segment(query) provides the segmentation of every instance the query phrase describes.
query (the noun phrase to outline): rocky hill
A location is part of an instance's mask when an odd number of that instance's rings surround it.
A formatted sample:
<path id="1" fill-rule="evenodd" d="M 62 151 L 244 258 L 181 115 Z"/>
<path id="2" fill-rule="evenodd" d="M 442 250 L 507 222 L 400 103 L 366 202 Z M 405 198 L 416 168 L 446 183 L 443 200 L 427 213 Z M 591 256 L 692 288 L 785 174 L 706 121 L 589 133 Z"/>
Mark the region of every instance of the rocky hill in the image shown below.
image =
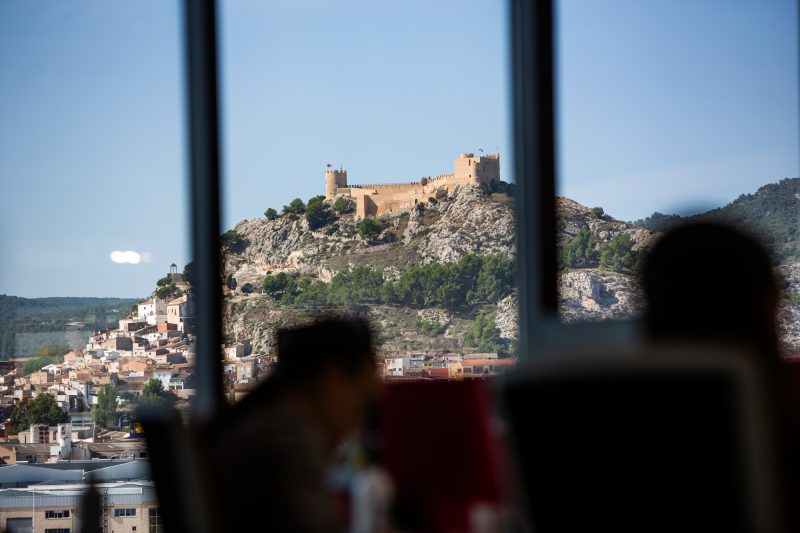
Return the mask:
<path id="1" fill-rule="evenodd" d="M 304 215 L 287 213 L 275 217 L 242 221 L 225 236 L 223 272 L 228 287 L 225 331 L 228 342 L 251 340 L 257 353 L 272 353 L 274 329 L 325 312 L 361 312 L 368 316 L 379 329 L 379 349 L 386 354 L 414 351 L 496 351 L 507 354 L 514 353 L 517 334 L 517 304 L 511 276 L 516 252 L 512 187 L 503 183 L 496 190 L 462 185 L 440 201 L 417 205 L 409 211 L 381 218 L 382 227 L 365 237 L 354 214 L 329 214 L 327 221 L 312 230 Z M 613 219 L 597 208 L 588 208 L 568 199 L 558 198 L 561 262 L 558 283 L 561 297 L 560 314 L 567 323 L 635 317 L 645 305 L 635 277 L 641 258 L 659 237 L 660 231 L 643 221 L 628 223 Z M 791 346 L 800 346 L 800 329 L 795 325 L 800 317 L 800 266 L 788 260 L 781 268 L 789 295 L 781 312 L 784 342 Z"/>

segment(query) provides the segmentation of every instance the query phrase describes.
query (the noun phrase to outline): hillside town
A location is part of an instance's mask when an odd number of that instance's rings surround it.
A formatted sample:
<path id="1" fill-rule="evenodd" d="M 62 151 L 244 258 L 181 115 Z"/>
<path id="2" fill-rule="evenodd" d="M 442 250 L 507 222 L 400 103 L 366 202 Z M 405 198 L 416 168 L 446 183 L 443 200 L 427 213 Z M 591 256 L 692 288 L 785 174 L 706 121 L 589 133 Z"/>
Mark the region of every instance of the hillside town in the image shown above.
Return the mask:
<path id="1" fill-rule="evenodd" d="M 60 359 L 31 372 L 32 358 L 11 358 L 0 365 L 0 522 L 29 531 L 71 531 L 77 526 L 81 492 L 90 482 L 99 483 L 104 531 L 134 531 L 138 528 L 161 532 L 163 527 L 150 470 L 146 442 L 136 416 L 136 408 L 155 396 L 167 408 L 176 408 L 184 417 L 189 413 L 195 392 L 194 366 L 195 360 L 193 288 L 173 264 L 168 275 L 158 283 L 171 290 L 154 292 L 151 297 L 136 304 L 127 317 L 119 320 L 117 327 L 92 332 L 83 348 L 73 348 Z M 495 353 L 466 354 L 441 352 L 399 354 L 378 354 L 377 372 L 385 381 L 481 379 L 505 373 L 517 364 L 516 358 L 504 358 Z M 239 341 L 222 347 L 225 393 L 229 401 L 238 401 L 268 376 L 277 359 L 274 353 L 254 353 L 251 342 Z M 30 410 L 42 399 L 54 410 L 58 423 L 31 423 L 23 428 L 18 411 Z"/>
<path id="2" fill-rule="evenodd" d="M 195 351 L 192 324 L 194 313 L 192 287 L 173 265 L 167 278 L 180 294 L 170 300 L 154 295 L 139 303 L 129 316 L 120 320 L 117 327 L 94 332 L 84 347 L 68 351 L 61 362 L 48 364 L 33 372 L 25 372 L 26 358 L 11 359 L 2 363 L 0 414 L 5 423 L 0 425 L 0 458 L 5 463 L 44 463 L 65 459 L 120 459 L 141 457 L 144 452 L 144 442 L 137 430 L 135 411 L 143 392 L 154 380 L 171 405 L 184 415 L 189 412 L 195 391 L 194 368 Z M 379 354 L 377 371 L 385 381 L 485 378 L 501 374 L 516 365 L 516 358 L 501 358 L 495 353 L 464 354 L 435 352 L 431 353 Z M 251 344 L 245 341 L 223 346 L 225 396 L 232 401 L 238 401 L 268 375 L 276 360 L 275 354 L 254 354 Z M 17 407 L 45 394 L 53 397 L 58 407 L 68 414 L 68 421 L 51 427 L 35 425 L 13 429 L 10 418 Z M 113 420 L 99 424 L 95 414 L 104 386 L 111 386 L 116 402 Z"/>

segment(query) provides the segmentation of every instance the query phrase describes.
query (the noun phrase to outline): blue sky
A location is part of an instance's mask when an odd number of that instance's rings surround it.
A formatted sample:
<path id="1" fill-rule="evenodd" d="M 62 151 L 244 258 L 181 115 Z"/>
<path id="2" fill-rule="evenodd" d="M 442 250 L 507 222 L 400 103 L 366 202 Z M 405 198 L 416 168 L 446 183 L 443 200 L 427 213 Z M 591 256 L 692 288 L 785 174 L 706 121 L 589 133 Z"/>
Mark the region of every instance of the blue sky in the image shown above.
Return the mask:
<path id="1" fill-rule="evenodd" d="M 0 5 L 0 165 L 4 192 L 0 197 L 0 292 L 25 296 L 143 296 L 173 261 L 182 266 L 188 258 L 185 201 L 185 151 L 179 3 L 162 0 L 102 1 L 4 0 Z M 297 198 L 322 194 L 324 164 L 344 165 L 353 182 L 404 181 L 451 170 L 452 160 L 462 151 L 501 149 L 503 179 L 510 180 L 506 14 L 499 0 L 425 1 L 229 0 L 221 2 L 226 228 Z M 655 212 L 684 212 L 717 206 L 772 180 L 798 175 L 797 12 L 793 1 L 712 1 L 570 0 L 559 5 L 559 192 L 625 220 Z M 145 252 L 150 262 L 118 265 L 109 259 L 113 250 Z"/>

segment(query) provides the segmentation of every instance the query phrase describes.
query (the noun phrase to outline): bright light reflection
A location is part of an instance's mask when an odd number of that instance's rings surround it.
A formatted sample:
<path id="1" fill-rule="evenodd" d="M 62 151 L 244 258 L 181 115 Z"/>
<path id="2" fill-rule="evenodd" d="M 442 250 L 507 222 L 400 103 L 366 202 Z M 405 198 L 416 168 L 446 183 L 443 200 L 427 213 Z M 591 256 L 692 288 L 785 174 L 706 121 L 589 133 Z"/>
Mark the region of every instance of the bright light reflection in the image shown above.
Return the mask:
<path id="1" fill-rule="evenodd" d="M 127 250 L 129 251 L 117 251 L 111 251 L 110 257 L 113 262 L 120 264 L 139 264 L 142 260 L 141 256 L 138 252 Z"/>

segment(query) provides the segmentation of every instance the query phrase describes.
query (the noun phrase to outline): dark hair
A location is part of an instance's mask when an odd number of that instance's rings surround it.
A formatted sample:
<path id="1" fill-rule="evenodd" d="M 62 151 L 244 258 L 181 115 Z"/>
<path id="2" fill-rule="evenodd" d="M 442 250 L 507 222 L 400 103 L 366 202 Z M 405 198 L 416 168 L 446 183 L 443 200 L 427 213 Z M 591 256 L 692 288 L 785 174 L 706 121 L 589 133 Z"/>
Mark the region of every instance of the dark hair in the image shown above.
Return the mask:
<path id="1" fill-rule="evenodd" d="M 278 362 L 272 377 L 275 382 L 282 385 L 310 382 L 331 369 L 336 370 L 353 377 L 366 367 L 375 368 L 372 332 L 367 322 L 362 319 L 325 318 L 308 325 L 278 330 Z"/>
<path id="2" fill-rule="evenodd" d="M 775 327 L 778 287 L 768 253 L 755 238 L 735 228 L 721 224 L 701 222 L 683 225 L 667 233 L 655 246 L 646 258 L 643 271 L 643 286 L 649 305 L 646 324 L 651 337 L 658 339 L 725 340 L 744 341 L 762 350 L 777 353 L 777 336 Z"/>

